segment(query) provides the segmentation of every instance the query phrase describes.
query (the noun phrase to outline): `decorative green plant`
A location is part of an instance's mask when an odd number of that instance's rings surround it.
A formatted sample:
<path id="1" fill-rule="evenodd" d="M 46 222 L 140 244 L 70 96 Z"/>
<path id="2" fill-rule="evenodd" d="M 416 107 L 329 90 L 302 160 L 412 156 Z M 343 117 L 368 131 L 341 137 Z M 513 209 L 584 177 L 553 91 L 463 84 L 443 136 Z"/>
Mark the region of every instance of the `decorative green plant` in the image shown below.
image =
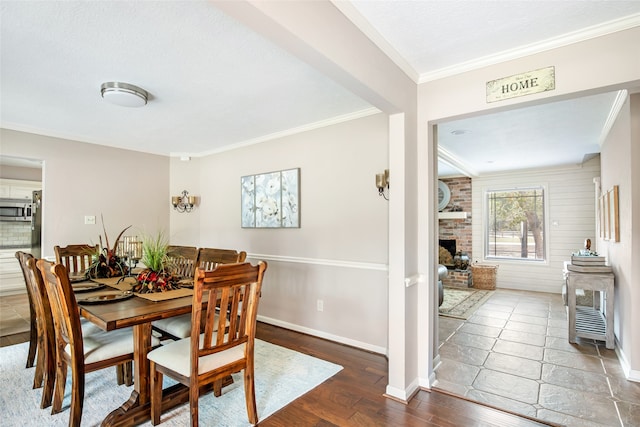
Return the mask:
<path id="1" fill-rule="evenodd" d="M 163 233 L 159 232 L 156 236 L 145 236 L 142 247 L 143 252 L 141 262 L 148 268 L 153 271 L 160 272 L 165 270 L 168 260 L 167 256 L 168 242 Z"/>
<path id="2" fill-rule="evenodd" d="M 134 292 L 142 293 L 157 292 L 163 292 L 169 290 L 176 289 L 178 278 L 172 274 L 167 256 L 168 242 L 163 233 L 159 232 L 154 236 L 145 236 L 143 240 L 141 261 L 147 268 L 138 274 L 136 278 L 136 284 L 133 288 Z"/>

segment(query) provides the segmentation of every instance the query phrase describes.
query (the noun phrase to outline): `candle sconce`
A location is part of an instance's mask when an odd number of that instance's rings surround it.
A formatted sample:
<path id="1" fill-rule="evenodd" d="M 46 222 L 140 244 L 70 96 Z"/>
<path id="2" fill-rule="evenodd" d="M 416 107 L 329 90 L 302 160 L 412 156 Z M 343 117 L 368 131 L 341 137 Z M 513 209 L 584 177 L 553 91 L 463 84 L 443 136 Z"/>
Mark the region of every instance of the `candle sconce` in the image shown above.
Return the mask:
<path id="1" fill-rule="evenodd" d="M 389 200 L 388 198 L 389 184 L 389 170 L 385 169 L 384 173 L 376 174 L 376 186 L 378 190 L 380 196 L 384 197 L 385 200 Z M 385 195 L 385 187 L 387 191 L 387 195 Z"/>
<path id="2" fill-rule="evenodd" d="M 181 213 L 186 211 L 187 213 L 192 211 L 196 204 L 196 196 L 189 196 L 188 191 L 184 190 L 180 196 L 172 196 L 172 204 L 175 210 Z"/>

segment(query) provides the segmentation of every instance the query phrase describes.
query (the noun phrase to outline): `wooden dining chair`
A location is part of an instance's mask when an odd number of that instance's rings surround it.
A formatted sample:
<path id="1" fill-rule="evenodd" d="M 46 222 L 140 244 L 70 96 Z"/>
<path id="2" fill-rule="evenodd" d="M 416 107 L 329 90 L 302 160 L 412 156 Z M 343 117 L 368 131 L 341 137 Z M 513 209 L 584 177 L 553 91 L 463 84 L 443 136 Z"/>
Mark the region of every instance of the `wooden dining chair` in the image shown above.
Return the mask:
<path id="1" fill-rule="evenodd" d="M 194 265 L 203 270 L 213 270 L 217 265 L 233 263 L 241 263 L 245 261 L 246 257 L 246 252 L 226 249 L 204 248 L 200 248 L 197 252 L 197 256 Z M 171 339 L 182 339 L 190 336 L 191 330 L 191 314 L 183 315 L 155 321 L 151 324 L 157 331 Z"/>
<path id="2" fill-rule="evenodd" d="M 168 263 L 171 268 L 173 273 L 185 279 L 193 279 L 198 255 L 198 249 L 194 246 L 185 246 L 169 245 L 167 249 L 167 255 Z"/>
<path id="3" fill-rule="evenodd" d="M 69 426 L 80 426 L 84 396 L 85 374 L 96 370 L 128 363 L 133 361 L 133 343 L 132 328 L 120 329 L 108 332 L 95 329 L 89 334 L 84 335 L 77 304 L 69 279 L 66 267 L 61 264 L 52 264 L 44 260 L 38 260 L 37 265 L 42 275 L 50 304 L 55 332 L 56 368 L 52 414 L 61 412 L 68 367 L 72 369 L 72 384 Z"/>
<path id="4" fill-rule="evenodd" d="M 249 263 L 223 264 L 210 271 L 196 270 L 192 308 L 191 337 L 167 344 L 149 352 L 150 368 L 152 425 L 159 425 L 162 406 L 162 389 L 163 375 L 167 375 L 189 387 L 191 426 L 198 426 L 198 400 L 202 385 L 213 384 L 215 394 L 219 395 L 223 380 L 233 373 L 244 371 L 244 382 L 245 398 L 249 422 L 255 425 L 258 421 L 255 397 L 254 372 L 254 344 L 259 296 L 267 263 L 261 261 L 256 267 Z M 200 334 L 202 315 L 206 319 L 204 333 Z M 204 312 L 202 304 L 203 300 L 209 301 Z M 216 309 L 229 315 L 218 315 Z"/>
<path id="5" fill-rule="evenodd" d="M 86 244 L 74 244 L 63 247 L 55 246 L 54 250 L 57 264 L 62 264 L 66 267 L 70 277 L 79 277 L 86 273 L 90 267 L 94 256 L 98 253 L 99 249 L 98 245 L 91 246 Z"/>
<path id="6" fill-rule="evenodd" d="M 37 268 L 36 264 L 36 260 L 31 254 L 20 251 L 16 253 L 25 277 L 25 281 L 33 302 L 32 307 L 35 313 L 36 324 L 37 328 L 37 358 L 35 362 L 35 369 L 33 389 L 43 387 L 41 402 L 41 408 L 45 408 L 51 405 L 52 396 L 55 377 L 55 362 L 54 329 L 52 316 L 48 298 L 40 272 Z"/>
<path id="7" fill-rule="evenodd" d="M 27 271 L 25 270 L 26 264 L 23 263 L 21 257 L 26 252 L 18 251 L 14 254 L 20 265 L 26 287 L 28 300 L 29 304 L 30 318 L 29 343 L 26 365 L 26 368 L 30 368 L 34 366 L 38 344 L 38 337 L 37 314 L 35 310 L 35 302 L 32 289 L 27 281 Z"/>
<path id="8" fill-rule="evenodd" d="M 247 255 L 245 251 L 238 251 L 229 249 L 207 248 L 200 248 L 198 251 L 198 256 L 196 266 L 202 270 L 214 270 L 218 264 L 244 263 Z"/>

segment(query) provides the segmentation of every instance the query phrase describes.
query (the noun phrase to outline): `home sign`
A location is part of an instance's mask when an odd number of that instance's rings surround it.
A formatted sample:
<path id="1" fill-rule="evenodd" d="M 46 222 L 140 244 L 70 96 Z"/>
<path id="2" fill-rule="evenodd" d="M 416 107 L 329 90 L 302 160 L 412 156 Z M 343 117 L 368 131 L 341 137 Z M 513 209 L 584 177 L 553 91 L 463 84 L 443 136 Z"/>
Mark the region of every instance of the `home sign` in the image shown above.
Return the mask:
<path id="1" fill-rule="evenodd" d="M 488 103 L 494 102 L 527 95 L 553 90 L 555 89 L 555 66 L 548 67 L 520 74 L 489 81 L 486 85 L 486 99 Z"/>

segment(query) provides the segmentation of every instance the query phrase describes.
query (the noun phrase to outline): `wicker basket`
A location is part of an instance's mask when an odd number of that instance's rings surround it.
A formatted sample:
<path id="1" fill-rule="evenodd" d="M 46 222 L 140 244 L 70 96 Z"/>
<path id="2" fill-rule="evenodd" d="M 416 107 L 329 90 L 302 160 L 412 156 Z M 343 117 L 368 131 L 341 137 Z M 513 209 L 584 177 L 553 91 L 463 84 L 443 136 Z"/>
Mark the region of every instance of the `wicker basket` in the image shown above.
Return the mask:
<path id="1" fill-rule="evenodd" d="M 479 289 L 493 290 L 496 289 L 496 278 L 498 267 L 497 265 L 490 265 L 474 264 L 470 267 L 472 268 L 472 273 L 473 287 Z"/>

